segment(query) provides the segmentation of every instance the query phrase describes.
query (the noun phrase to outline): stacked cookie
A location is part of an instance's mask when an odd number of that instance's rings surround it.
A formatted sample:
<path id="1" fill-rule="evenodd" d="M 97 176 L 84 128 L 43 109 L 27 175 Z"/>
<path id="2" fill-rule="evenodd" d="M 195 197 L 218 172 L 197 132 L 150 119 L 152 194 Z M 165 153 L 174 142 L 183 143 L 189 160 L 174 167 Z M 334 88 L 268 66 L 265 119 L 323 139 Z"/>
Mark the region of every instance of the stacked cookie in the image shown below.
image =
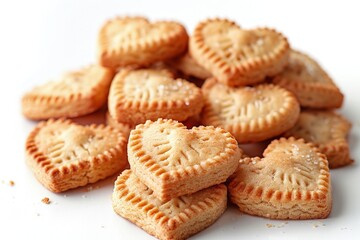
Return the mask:
<path id="1" fill-rule="evenodd" d="M 283 34 L 271 28 L 242 29 L 234 22 L 224 19 L 211 19 L 198 23 L 190 38 L 181 23 L 167 21 L 151 22 L 141 16 L 110 19 L 100 30 L 98 41 L 98 64 L 65 74 L 56 82 L 47 83 L 25 94 L 22 101 L 23 112 L 26 117 L 34 120 L 51 119 L 39 124 L 30 134 L 26 143 L 27 161 L 41 183 L 56 193 L 84 185 L 123 171 L 115 182 L 112 204 L 115 212 L 133 222 L 151 234 L 161 239 L 183 239 L 209 226 L 225 211 L 227 204 L 227 183 L 231 201 L 239 206 L 241 211 L 254 215 L 277 219 L 301 219 L 324 218 L 330 214 L 332 201 L 329 165 L 332 169 L 352 163 L 346 138 L 351 126 L 346 119 L 331 109 L 342 107 L 343 94 L 321 67 L 307 55 L 291 49 L 289 42 Z M 81 126 L 64 119 L 85 115 L 97 110 L 107 104 L 106 120 L 109 126 L 99 125 Z M 261 157 L 248 158 L 237 144 L 262 142 L 272 140 Z M 129 162 L 130 168 L 123 172 Z"/>
<path id="2" fill-rule="evenodd" d="M 211 126 L 195 127 L 189 130 L 182 124 L 174 120 L 159 119 L 154 122 L 149 120 L 144 124 L 137 125 L 135 129 L 131 131 L 128 144 L 128 158 L 131 170 L 124 171 L 117 179 L 113 195 L 113 203 L 114 209 L 117 213 L 133 222 L 160 239 L 183 239 L 205 228 L 215 221 L 225 210 L 227 205 L 227 190 L 224 183 L 227 179 L 237 168 L 241 153 L 236 141 L 231 134 L 222 129 Z"/>

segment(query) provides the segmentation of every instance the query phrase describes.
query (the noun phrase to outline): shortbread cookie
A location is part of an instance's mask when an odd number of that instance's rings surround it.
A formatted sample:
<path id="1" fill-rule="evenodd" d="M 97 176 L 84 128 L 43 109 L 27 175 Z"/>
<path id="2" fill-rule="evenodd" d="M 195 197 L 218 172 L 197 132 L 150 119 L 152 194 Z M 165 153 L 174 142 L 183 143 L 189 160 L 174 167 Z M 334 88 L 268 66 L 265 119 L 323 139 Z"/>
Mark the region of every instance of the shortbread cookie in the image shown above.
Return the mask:
<path id="1" fill-rule="evenodd" d="M 138 125 L 130 134 L 128 146 L 128 157 L 131 168 L 144 184 L 154 191 L 154 195 L 163 201 L 166 201 L 179 196 L 190 194 L 213 185 L 218 184 L 223 182 L 236 170 L 241 153 L 236 141 L 231 134 L 222 129 L 211 126 L 206 127 L 202 126 L 193 128 L 189 130 L 182 124 L 173 120 L 168 120 L 160 119 L 154 122 L 149 120 L 144 124 Z"/>
<path id="2" fill-rule="evenodd" d="M 188 76 L 191 76 L 204 80 L 211 77 L 212 76 L 210 72 L 205 69 L 200 65 L 191 57 L 189 53 L 186 54 L 170 61 L 169 60 L 169 64 L 184 74 Z"/>
<path id="3" fill-rule="evenodd" d="M 76 117 L 88 114 L 94 112 L 106 103 L 110 85 L 114 74 L 113 72 L 100 66 L 93 65 L 76 71 L 69 72 L 60 77 L 57 81 L 49 82 L 35 88 L 23 96 L 22 101 L 22 111 L 25 117 L 36 120 L 52 118 L 69 117 Z"/>
<path id="4" fill-rule="evenodd" d="M 291 91 L 297 96 L 301 106 L 315 108 L 338 108 L 342 106 L 344 96 L 326 72 L 321 67 L 318 63 L 308 56 L 300 52 L 292 50 L 289 56 L 289 63 L 281 73 L 276 76 L 273 80 L 274 83 Z"/>
<path id="5" fill-rule="evenodd" d="M 295 126 L 284 134 L 284 136 L 288 137 L 292 136 L 296 138 L 302 138 L 306 141 L 314 143 L 319 148 L 321 152 L 325 154 L 329 163 L 329 168 L 335 168 L 347 165 L 353 162 L 350 158 L 349 144 L 346 139 L 347 135 L 350 130 L 351 126 L 350 122 L 343 117 L 332 111 L 312 111 L 308 110 L 301 112 L 298 122 Z"/>
<path id="6" fill-rule="evenodd" d="M 123 70 L 116 75 L 110 89 L 109 98 L 109 112 L 114 119 L 134 125 L 145 122 L 147 120 L 155 120 L 159 118 L 169 118 L 182 121 L 192 116 L 199 114 L 203 105 L 202 91 L 193 84 L 181 79 L 172 79 L 167 71 L 147 69 L 141 69 L 139 70 Z"/>
<path id="7" fill-rule="evenodd" d="M 264 80 L 266 76 L 271 76 L 275 75 L 281 71 L 287 63 L 288 54 L 290 48 L 287 39 L 280 33 L 272 29 L 267 28 L 247 29 L 242 29 L 234 22 L 224 19 L 209 19 L 197 25 L 191 38 L 189 47 L 192 57 L 222 83 L 231 86 L 236 86 L 252 84 L 260 82 Z"/>
<path id="8" fill-rule="evenodd" d="M 178 56 L 186 51 L 188 43 L 188 36 L 184 27 L 180 23 L 169 21 L 162 21 L 151 23 L 145 18 L 139 17 L 125 17 L 123 18 L 117 18 L 110 20 L 101 28 L 98 39 L 98 57 L 101 65 L 114 69 L 123 66 L 133 65 L 138 66 L 150 65 L 155 62 L 169 59 Z"/>
<path id="9" fill-rule="evenodd" d="M 327 159 L 325 155 L 321 154 L 319 150 L 311 144 L 305 143 L 303 139 L 296 140 L 293 138 L 286 139 L 282 138 L 279 140 L 275 140 L 266 148 L 263 159 L 258 157 L 241 159 L 238 169 L 230 182 L 228 187 L 231 200 L 233 203 L 237 204 L 241 211 L 250 214 L 275 219 L 310 219 L 325 218 L 330 214 L 332 203 L 330 176 Z"/>
<path id="10" fill-rule="evenodd" d="M 127 139 L 128 139 L 130 132 L 135 126 L 130 125 L 126 123 L 117 121 L 117 120 L 112 117 L 108 111 L 106 114 L 106 121 L 107 125 L 108 125 L 118 130 L 123 133 L 124 137 Z"/>
<path id="11" fill-rule="evenodd" d="M 257 142 L 271 138 L 281 134 L 295 125 L 299 115 L 300 109 L 299 104 L 291 92 L 277 86 L 269 84 L 264 84 L 253 87 L 248 87 L 232 88 L 217 82 L 213 79 L 208 79 L 202 87 L 205 103 L 202 115 L 202 123 L 205 125 L 212 125 L 217 127 L 221 127 L 233 134 L 239 143 Z"/>
<path id="12" fill-rule="evenodd" d="M 60 192 L 95 182 L 114 174 L 122 170 L 127 166 L 126 150 L 126 140 L 122 133 L 108 126 L 100 125 L 81 126 L 66 120 L 61 119 L 57 120 L 50 119 L 49 121 L 39 123 L 37 126 L 29 135 L 26 142 L 26 148 L 27 162 L 37 178 L 45 187 L 54 192 Z"/>
<path id="13" fill-rule="evenodd" d="M 116 180 L 112 198 L 114 211 L 121 216 L 136 224 L 150 234 L 160 239 L 178 239 L 176 240 L 184 239 L 204 229 L 213 223 L 222 215 L 226 208 L 227 204 L 227 191 L 226 186 L 222 184 L 213 186 L 192 194 L 174 198 L 167 202 L 162 202 L 154 195 L 153 191 L 141 182 L 131 170 L 125 170 Z"/>

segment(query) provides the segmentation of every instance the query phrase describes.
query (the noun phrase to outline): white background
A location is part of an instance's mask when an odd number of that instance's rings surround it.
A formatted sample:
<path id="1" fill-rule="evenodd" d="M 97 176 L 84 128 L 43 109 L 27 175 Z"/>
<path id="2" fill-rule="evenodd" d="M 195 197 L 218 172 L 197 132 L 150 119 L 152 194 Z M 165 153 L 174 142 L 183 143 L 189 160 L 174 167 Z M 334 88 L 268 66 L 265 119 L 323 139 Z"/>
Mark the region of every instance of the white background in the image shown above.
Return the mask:
<path id="1" fill-rule="evenodd" d="M 294 48 L 310 53 L 332 76 L 346 96 L 344 106 L 340 111 L 353 122 L 353 129 L 349 137 L 352 157 L 356 160 L 360 160 L 360 151 L 358 147 L 360 139 L 360 60 L 360 6 L 354 1 L 226 1 L 153 1 L 0 1 L 0 79 L 1 87 L 0 150 L 0 239 L 153 239 L 143 231 L 112 212 L 111 197 L 113 177 L 94 185 L 94 190 L 86 193 L 86 187 L 61 194 L 53 194 L 40 185 L 26 166 L 24 160 L 24 146 L 25 138 L 35 123 L 24 119 L 20 111 L 20 100 L 23 93 L 37 84 L 45 82 L 67 70 L 75 69 L 95 61 L 96 36 L 101 25 L 109 18 L 119 15 L 144 15 L 154 20 L 173 19 L 183 22 L 191 33 L 197 22 L 208 17 L 226 17 L 236 21 L 244 28 L 259 26 L 274 27 L 285 34 Z M 336 239 L 360 239 L 360 174 L 358 162 L 351 166 L 331 171 L 333 186 L 333 211 L 328 219 L 319 221 L 275 221 L 241 214 L 235 207 L 231 207 L 213 226 L 193 237 L 195 239 Z M 49 205 L 41 204 L 42 197 L 49 197 L 53 202 Z M 16 183 L 12 188 L 8 183 L 11 179 Z M 274 227 L 269 228 L 265 225 L 273 223 Z"/>

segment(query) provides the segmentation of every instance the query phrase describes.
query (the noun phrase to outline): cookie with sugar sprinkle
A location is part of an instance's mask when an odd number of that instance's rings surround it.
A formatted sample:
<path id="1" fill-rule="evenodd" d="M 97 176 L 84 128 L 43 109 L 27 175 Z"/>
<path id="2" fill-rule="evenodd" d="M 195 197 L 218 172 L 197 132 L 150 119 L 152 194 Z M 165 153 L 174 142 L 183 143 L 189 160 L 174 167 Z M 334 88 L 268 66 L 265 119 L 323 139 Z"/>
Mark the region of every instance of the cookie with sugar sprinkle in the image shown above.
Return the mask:
<path id="1" fill-rule="evenodd" d="M 166 201 L 179 196 L 190 194 L 213 185 L 223 183 L 236 170 L 242 152 L 239 148 L 235 139 L 230 133 L 220 128 L 216 128 L 212 126 L 201 126 L 188 129 L 182 123 L 169 119 L 159 119 L 153 122 L 149 120 L 144 124 L 137 125 L 135 129 L 131 131 L 128 144 L 128 157 L 131 169 L 138 178 L 153 191 L 155 196 L 161 200 Z"/>
<path id="2" fill-rule="evenodd" d="M 241 211 L 253 215 L 274 219 L 312 219 L 325 218 L 330 214 L 332 206 L 332 201 L 330 177 L 328 162 L 325 155 L 320 152 L 319 149 L 310 143 L 305 143 L 303 139 L 296 139 L 292 137 L 272 141 L 263 154 L 263 158 L 258 157 L 241 159 L 239 166 L 229 182 L 228 187 L 231 201 L 237 205 Z"/>
<path id="3" fill-rule="evenodd" d="M 294 126 L 299 116 L 300 108 L 298 101 L 293 94 L 285 89 L 269 84 L 263 84 L 252 87 L 244 87 L 234 88 L 219 83 L 214 79 L 208 79 L 202 87 L 204 99 L 204 106 L 201 118 L 202 124 L 207 125 L 212 125 L 217 127 L 221 127 L 230 132 L 236 139 L 240 143 L 244 143 L 259 142 L 279 135 L 288 130 Z"/>
<path id="4" fill-rule="evenodd" d="M 117 74 L 114 79 L 110 89 L 108 104 L 108 108 L 111 115 L 115 120 L 133 125 L 143 123 L 147 120 L 155 120 L 159 118 L 167 118 L 182 121 L 199 114 L 203 105 L 203 99 L 201 90 L 193 84 L 183 79 L 174 79 L 169 71 L 165 70 L 144 69 L 132 70 L 128 70 L 124 69 Z"/>
<path id="5" fill-rule="evenodd" d="M 321 152 L 325 154 L 329 163 L 329 168 L 335 168 L 345 166 L 354 162 L 350 157 L 350 148 L 347 140 L 347 136 L 351 128 L 351 123 L 345 118 L 339 114 L 329 110 L 328 111 L 314 110 L 303 110 L 300 114 L 300 116 L 295 126 L 284 134 L 285 138 L 292 136 L 296 138 L 302 138 L 306 141 L 311 142 L 319 148 Z"/>
<path id="6" fill-rule="evenodd" d="M 231 86 L 241 86 L 258 83 L 264 81 L 266 76 L 273 76 L 281 72 L 287 63 L 290 48 L 287 39 L 280 33 L 273 29 L 267 28 L 245 29 L 240 28 L 236 23 L 226 19 L 220 19 L 216 18 L 206 20 L 198 24 L 190 38 L 189 49 L 192 57 L 202 66 L 207 70 L 219 81 L 224 84 Z"/>

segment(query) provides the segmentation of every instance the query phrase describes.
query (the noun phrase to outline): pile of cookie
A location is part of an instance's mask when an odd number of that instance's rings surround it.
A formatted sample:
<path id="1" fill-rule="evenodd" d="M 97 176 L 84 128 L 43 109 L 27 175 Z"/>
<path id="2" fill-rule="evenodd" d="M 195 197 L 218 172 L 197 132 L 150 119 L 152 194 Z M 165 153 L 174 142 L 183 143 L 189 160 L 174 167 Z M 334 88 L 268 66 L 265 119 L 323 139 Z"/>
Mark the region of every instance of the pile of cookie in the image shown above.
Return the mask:
<path id="1" fill-rule="evenodd" d="M 274 219 L 304 219 L 325 218 L 330 214 L 332 203 L 329 169 L 347 165 L 352 162 L 346 137 L 351 127 L 350 122 L 333 110 L 342 106 L 343 94 L 322 68 L 310 57 L 291 48 L 287 39 L 282 33 L 270 28 L 242 29 L 234 22 L 224 19 L 209 19 L 198 24 L 190 37 L 180 23 L 169 21 L 151 22 L 143 17 L 120 17 L 107 21 L 100 30 L 98 40 L 98 63 L 63 75 L 57 81 L 38 86 L 23 96 L 22 109 L 25 117 L 35 120 L 42 120 L 29 135 L 26 144 L 27 162 L 39 181 L 54 193 L 86 185 L 121 172 L 114 184 L 113 207 L 116 213 L 133 222 L 159 239 L 184 239 L 202 230 L 218 219 L 227 208 L 227 195 L 244 213 Z M 68 119 L 89 114 L 107 105 L 107 125 L 79 125 Z M 240 148 L 239 144 L 264 142 L 271 141 L 262 156 L 250 157 Z"/>

